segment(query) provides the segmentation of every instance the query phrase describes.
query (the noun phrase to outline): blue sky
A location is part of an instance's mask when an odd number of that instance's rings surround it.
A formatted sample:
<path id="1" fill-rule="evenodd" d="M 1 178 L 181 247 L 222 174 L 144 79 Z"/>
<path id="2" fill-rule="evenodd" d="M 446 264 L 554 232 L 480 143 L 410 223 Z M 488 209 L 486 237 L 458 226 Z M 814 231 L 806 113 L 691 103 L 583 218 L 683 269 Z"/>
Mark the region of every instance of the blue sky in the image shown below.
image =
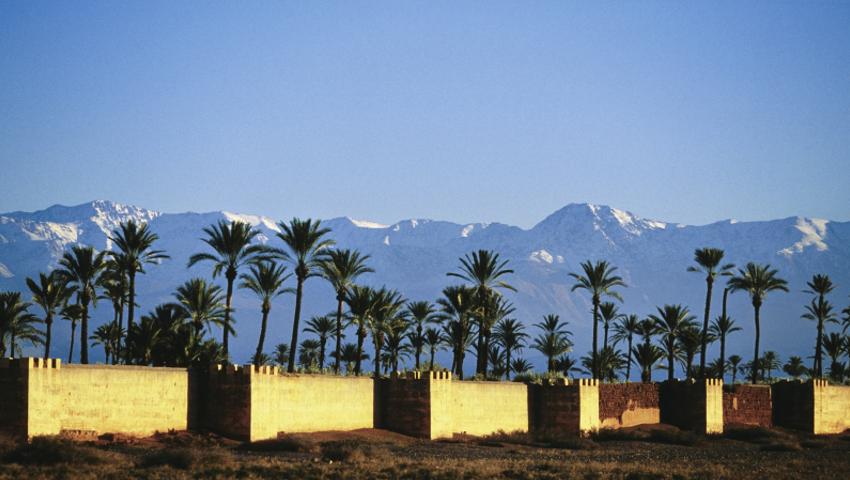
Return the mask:
<path id="1" fill-rule="evenodd" d="M 45 2 L 5 1 L 0 10 L 0 211 L 40 209 L 55 203 L 74 204 L 100 197 L 166 211 L 223 209 L 274 216 L 349 216 L 387 222 L 415 216 L 462 221 L 500 221 L 527 227 L 568 202 L 604 203 L 663 220 L 700 224 L 729 217 L 745 220 L 804 215 L 850 221 L 850 2 L 312 2 Z"/>

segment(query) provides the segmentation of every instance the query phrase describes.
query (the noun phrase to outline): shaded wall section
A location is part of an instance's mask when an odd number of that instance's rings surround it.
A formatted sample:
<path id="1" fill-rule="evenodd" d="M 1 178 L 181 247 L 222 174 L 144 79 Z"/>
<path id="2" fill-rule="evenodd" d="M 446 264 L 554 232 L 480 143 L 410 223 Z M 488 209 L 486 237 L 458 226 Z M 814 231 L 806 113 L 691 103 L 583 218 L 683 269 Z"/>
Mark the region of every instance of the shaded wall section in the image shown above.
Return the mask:
<path id="1" fill-rule="evenodd" d="M 723 415 L 724 425 L 749 425 L 770 428 L 773 424 L 771 387 L 767 385 L 754 385 L 740 384 L 723 390 Z"/>

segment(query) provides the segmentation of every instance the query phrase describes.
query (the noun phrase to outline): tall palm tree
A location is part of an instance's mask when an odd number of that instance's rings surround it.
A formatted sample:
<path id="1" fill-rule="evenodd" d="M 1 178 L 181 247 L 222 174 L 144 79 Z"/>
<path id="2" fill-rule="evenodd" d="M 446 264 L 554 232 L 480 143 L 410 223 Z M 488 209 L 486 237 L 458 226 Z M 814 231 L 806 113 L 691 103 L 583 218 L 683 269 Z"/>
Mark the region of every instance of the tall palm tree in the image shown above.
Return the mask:
<path id="1" fill-rule="evenodd" d="M 621 277 L 614 274 L 617 269 L 604 260 L 594 263 L 587 261 L 581 264 L 583 274 L 573 273 L 568 274 L 577 281 L 570 290 L 574 291 L 580 289 L 586 290 L 591 296 L 593 308 L 593 325 L 592 358 L 596 359 L 598 354 L 597 348 L 598 342 L 598 330 L 599 310 L 602 297 L 607 296 L 622 301 L 620 294 L 612 289 L 619 287 L 625 287 L 626 285 Z M 599 372 L 594 360 L 591 373 L 594 378 L 599 378 Z"/>
<path id="2" fill-rule="evenodd" d="M 823 329 L 825 323 L 838 323 L 830 301 L 815 298 L 811 300 L 810 304 L 805 306 L 805 312 L 801 317 L 808 320 L 812 320 L 817 322 L 817 334 L 814 359 L 814 364 L 812 369 L 814 377 L 821 378 L 823 374 L 822 363 L 824 334 Z"/>
<path id="3" fill-rule="evenodd" d="M 456 277 L 469 282 L 473 287 L 477 302 L 477 306 L 480 310 L 476 316 L 478 320 L 477 359 L 476 374 L 486 375 L 489 339 L 494 319 L 495 314 L 492 310 L 493 303 L 489 301 L 496 289 L 504 289 L 514 291 L 516 289 L 501 278 L 515 272 L 511 269 L 507 268 L 508 260 L 500 260 L 499 254 L 493 251 L 481 249 L 458 259 L 460 263 L 459 271 L 447 273 L 447 276 Z"/>
<path id="4" fill-rule="evenodd" d="M 494 331 L 495 342 L 503 347 L 506 357 L 506 378 L 510 379 L 512 364 L 512 356 L 514 352 L 521 353 L 526 344 L 526 340 L 528 336 L 525 332 L 525 326 L 514 318 L 504 318 L 496 324 Z"/>
<path id="5" fill-rule="evenodd" d="M 424 333 L 424 343 L 428 346 L 429 354 L 429 370 L 434 370 L 434 363 L 436 352 L 443 346 L 443 338 L 439 330 L 435 328 L 427 328 Z"/>
<path id="6" fill-rule="evenodd" d="M 423 347 L 425 343 L 424 332 L 425 325 L 435 321 L 436 317 L 436 311 L 434 305 L 428 301 L 415 301 L 408 303 L 406 307 L 408 316 L 413 323 L 414 329 L 411 333 L 410 337 L 411 343 L 414 348 L 415 369 L 420 370 L 420 359 Z"/>
<path id="7" fill-rule="evenodd" d="M 254 364 L 259 366 L 259 359 L 262 354 L 269 316 L 273 299 L 285 293 L 294 293 L 293 289 L 284 287 L 284 283 L 292 275 L 286 273 L 286 266 L 277 264 L 271 260 L 265 260 L 249 266 L 249 273 L 240 275 L 241 282 L 239 288 L 250 290 L 261 299 L 261 327 L 257 346 L 254 357 Z"/>
<path id="8" fill-rule="evenodd" d="M 822 377 L 823 373 L 822 362 L 822 352 L 823 328 L 825 322 L 835 322 L 836 318 L 832 312 L 832 307 L 824 297 L 833 291 L 835 286 L 828 275 L 816 274 L 807 283 L 807 289 L 803 292 L 812 294 L 816 296 L 806 308 L 806 313 L 802 314 L 802 318 L 817 321 L 817 333 L 813 371 L 818 378 Z"/>
<path id="9" fill-rule="evenodd" d="M 107 267 L 102 275 L 99 284 L 102 290 L 100 299 L 109 300 L 113 308 L 113 321 L 122 333 L 123 331 L 123 310 L 128 298 L 128 293 L 127 282 L 122 273 L 118 274 L 115 270 L 117 263 L 113 260 L 107 261 Z M 114 359 L 119 354 L 118 350 L 111 351 Z"/>
<path id="10" fill-rule="evenodd" d="M 293 322 L 291 345 L 297 345 L 304 283 L 308 278 L 321 274 L 321 266 L 327 259 L 327 250 L 334 245 L 334 241 L 328 238 L 322 238 L 329 233 L 330 229 L 321 227 L 321 221 L 303 220 L 294 217 L 289 223 L 281 222 L 277 225 L 281 230 L 277 235 L 289 250 L 282 255 L 293 264 L 297 282 L 296 291 L 296 299 Z M 291 349 L 287 372 L 294 373 L 295 363 L 295 350 Z"/>
<path id="11" fill-rule="evenodd" d="M 306 322 L 306 327 L 303 331 L 315 334 L 318 338 L 320 346 L 319 351 L 319 368 L 324 369 L 326 354 L 326 346 L 329 335 L 334 335 L 336 326 L 334 321 L 329 316 L 325 315 L 326 316 L 315 316 Z"/>
<path id="12" fill-rule="evenodd" d="M 10 356 L 14 357 L 20 353 L 18 342 L 22 340 L 35 344 L 41 343 L 42 335 L 35 325 L 41 321 L 36 316 L 28 312 L 31 303 L 22 300 L 21 292 L 1 292 L 0 297 L 0 356 L 6 356 L 5 338 L 9 338 L 9 348 Z"/>
<path id="13" fill-rule="evenodd" d="M 80 344 L 81 348 L 80 361 L 84 364 L 88 364 L 88 335 L 89 303 L 96 307 L 97 297 L 96 290 L 100 276 L 106 266 L 106 252 L 95 253 L 93 247 L 74 246 L 71 252 L 65 252 L 59 263 L 61 267 L 59 273 L 66 282 L 73 285 L 77 294 L 77 299 L 81 309 L 80 328 Z"/>
<path id="14" fill-rule="evenodd" d="M 52 335 L 52 326 L 54 317 L 67 302 L 70 297 L 73 293 L 73 289 L 69 288 L 58 273 L 54 270 L 48 274 L 40 273 L 38 282 L 30 278 L 25 279 L 32 294 L 33 303 L 41 307 L 44 313 L 43 321 L 45 325 L 44 352 L 44 359 L 49 358 Z"/>
<path id="15" fill-rule="evenodd" d="M 729 358 L 729 367 L 732 373 L 732 385 L 736 384 L 736 378 L 738 370 L 739 372 L 740 365 L 743 360 L 739 355 L 730 355 Z"/>
<path id="16" fill-rule="evenodd" d="M 475 305 L 475 293 L 473 289 L 465 286 L 449 286 L 442 290 L 443 297 L 437 300 L 441 310 L 441 318 L 446 321 L 443 325 L 445 343 L 452 349 L 453 354 L 452 371 L 456 373 L 459 379 L 463 379 L 463 365 L 466 351 L 472 343 L 471 334 L 471 319 Z"/>
<path id="17" fill-rule="evenodd" d="M 651 383 L 652 379 L 652 371 L 664 355 L 663 351 L 656 346 L 652 344 L 644 342 L 637 345 L 632 351 L 635 361 L 641 370 L 641 382 L 646 383 Z"/>
<path id="18" fill-rule="evenodd" d="M 371 310 L 368 320 L 368 329 L 372 338 L 375 354 L 373 362 L 375 367 L 374 378 L 380 378 L 382 374 L 382 370 L 381 353 L 384 349 L 384 343 L 387 335 L 392 333 L 392 329 L 395 328 L 400 319 L 403 314 L 403 308 L 405 301 L 399 292 L 382 287 L 383 288 L 373 291 L 373 298 Z"/>
<path id="19" fill-rule="evenodd" d="M 723 376 L 726 371 L 726 339 L 729 334 L 742 330 L 737 326 L 731 317 L 727 315 L 727 300 L 729 289 L 725 288 L 723 293 L 722 310 L 721 315 L 713 321 L 709 329 L 709 334 L 720 340 L 720 345 L 719 372 Z"/>
<path id="20" fill-rule="evenodd" d="M 372 310 L 374 295 L 374 291 L 371 287 L 354 285 L 347 292 L 345 301 L 348 307 L 350 323 L 356 325 L 357 345 L 357 353 L 354 372 L 357 377 L 361 372 L 362 361 L 365 357 L 363 351 L 363 346 L 367 333 L 367 328 Z"/>
<path id="21" fill-rule="evenodd" d="M 615 326 L 613 339 L 615 344 L 621 341 L 627 341 L 626 382 L 630 380 L 630 376 L 632 360 L 632 353 L 634 336 L 640 333 L 640 320 L 637 314 L 632 314 L 628 315 L 621 315 L 620 320 Z"/>
<path id="22" fill-rule="evenodd" d="M 746 265 L 745 269 L 739 269 L 738 274 L 730 279 L 728 285 L 731 292 L 744 291 L 750 295 L 754 311 L 755 336 L 754 345 L 754 353 L 752 369 L 752 384 L 757 382 L 760 334 L 760 310 L 766 296 L 770 291 L 781 291 L 788 292 L 787 281 L 778 277 L 778 271 L 767 265 L 761 265 L 751 262 Z"/>
<path id="23" fill-rule="evenodd" d="M 70 344 L 69 349 L 68 363 L 72 363 L 74 350 L 75 336 L 76 327 L 82 317 L 82 306 L 78 303 L 74 303 L 70 304 L 66 304 L 60 312 L 61 318 L 70 322 L 71 326 Z"/>
<path id="24" fill-rule="evenodd" d="M 572 343 L 569 338 L 572 333 L 566 330 L 566 322 L 561 322 L 559 316 L 554 314 L 547 314 L 541 322 L 534 325 L 541 330 L 541 334 L 534 338 L 531 348 L 537 350 L 547 358 L 547 372 L 553 372 L 557 371 L 556 358 L 570 351 L 572 347 Z"/>
<path id="25" fill-rule="evenodd" d="M 227 328 L 224 323 L 226 308 L 223 302 L 221 289 L 218 285 L 209 284 L 202 278 L 193 278 L 178 287 L 174 295 L 179 306 L 195 332 L 201 337 L 205 325 L 211 329 L 212 326 Z"/>
<path id="26" fill-rule="evenodd" d="M 109 238 L 116 246 L 120 254 L 114 257 L 117 262 L 121 264 L 123 273 L 127 276 L 128 299 L 127 297 L 128 314 L 127 319 L 129 333 L 134 320 L 135 296 L 136 292 L 135 283 L 137 273 L 145 273 L 144 264 L 157 264 L 165 259 L 170 258 L 163 250 L 153 250 L 153 244 L 160 238 L 150 230 L 147 223 L 137 224 L 133 219 L 120 223 L 118 228 L 114 230 Z"/>
<path id="27" fill-rule="evenodd" d="M 337 305 L 336 318 L 336 328 L 334 356 L 334 373 L 339 373 L 340 367 L 340 353 L 343 328 L 342 324 L 343 306 L 348 290 L 353 286 L 356 279 L 363 274 L 375 271 L 367 266 L 366 261 L 371 257 L 367 255 L 361 255 L 357 250 L 343 249 L 328 249 L 326 259 L 320 263 L 322 275 L 332 286 L 336 294 Z"/>
<path id="28" fill-rule="evenodd" d="M 603 348 L 608 347 L 608 343 L 609 329 L 616 321 L 623 316 L 619 312 L 617 305 L 612 302 L 604 302 L 600 304 L 599 314 L 603 324 Z"/>
<path id="29" fill-rule="evenodd" d="M 691 315 L 687 307 L 680 305 L 672 305 L 668 304 L 661 307 L 657 307 L 657 313 L 649 316 L 655 322 L 658 332 L 662 337 L 662 344 L 666 352 L 668 359 L 668 381 L 674 380 L 674 360 L 678 350 L 677 345 L 677 341 L 684 331 L 695 326 L 695 317 Z"/>
<path id="30" fill-rule="evenodd" d="M 225 359 L 229 359 L 229 334 L 234 331 L 231 324 L 232 304 L 232 298 L 234 283 L 241 268 L 249 264 L 268 259 L 268 250 L 265 246 L 251 243 L 260 232 L 249 224 L 241 221 L 226 222 L 222 220 L 217 223 L 203 229 L 206 236 L 203 240 L 215 253 L 198 253 L 191 256 L 188 263 L 188 268 L 202 261 L 209 261 L 213 263 L 213 278 L 223 273 L 225 277 L 227 285 L 223 323 L 222 346 Z"/>
<path id="31" fill-rule="evenodd" d="M 691 266 L 686 269 L 690 272 L 704 273 L 706 284 L 706 294 L 703 323 L 701 332 L 699 377 L 704 379 L 705 375 L 707 340 L 707 336 L 709 328 L 710 311 L 713 286 L 715 279 L 718 275 L 731 276 L 731 271 L 735 265 L 730 263 L 721 265 L 724 255 L 724 250 L 716 248 L 702 248 L 695 250 L 694 255 L 695 266 Z"/>

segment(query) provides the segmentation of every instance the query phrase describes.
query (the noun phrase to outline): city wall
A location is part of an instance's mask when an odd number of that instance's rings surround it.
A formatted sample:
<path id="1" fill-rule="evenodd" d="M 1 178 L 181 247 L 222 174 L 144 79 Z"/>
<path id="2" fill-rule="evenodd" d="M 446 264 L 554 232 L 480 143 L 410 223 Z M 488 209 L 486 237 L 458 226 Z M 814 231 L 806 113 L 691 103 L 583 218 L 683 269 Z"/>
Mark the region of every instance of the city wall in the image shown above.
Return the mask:
<path id="1" fill-rule="evenodd" d="M 204 429 L 247 441 L 271 439 L 287 433 L 382 428 L 417 437 L 433 439 L 469 435 L 479 436 L 499 432 L 526 432 L 556 436 L 581 435 L 602 428 L 624 428 L 642 424 L 666 423 L 702 433 L 719 433 L 729 424 L 790 427 L 814 433 L 838 433 L 850 428 L 850 387 L 833 386 L 825 382 L 779 382 L 771 387 L 739 385 L 724 392 L 721 381 L 603 384 L 595 380 L 561 381 L 543 386 L 508 382 L 457 381 L 447 372 L 413 372 L 401 378 L 374 380 L 370 378 L 311 375 L 282 375 L 274 367 L 216 366 L 203 372 L 176 368 L 90 365 L 64 365 L 58 360 L 24 359 L 0 359 L 0 433 L 23 437 L 60 434 L 80 438 L 93 438 L 106 432 L 142 436 L 171 430 Z"/>

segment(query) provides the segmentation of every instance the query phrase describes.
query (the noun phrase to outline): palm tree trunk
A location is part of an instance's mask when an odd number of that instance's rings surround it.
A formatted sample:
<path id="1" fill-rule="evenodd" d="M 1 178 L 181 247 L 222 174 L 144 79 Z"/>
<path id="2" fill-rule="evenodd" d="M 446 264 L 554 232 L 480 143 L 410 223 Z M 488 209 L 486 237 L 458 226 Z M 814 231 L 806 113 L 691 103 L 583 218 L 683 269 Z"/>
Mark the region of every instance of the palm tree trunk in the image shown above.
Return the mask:
<path id="1" fill-rule="evenodd" d="M 128 288 L 127 323 L 127 329 L 126 331 L 128 336 L 134 320 L 135 300 L 135 271 L 128 271 L 127 274 L 129 283 Z M 126 348 L 125 363 L 130 364 L 132 359 L 130 357 L 131 353 L 129 348 Z M 122 308 L 122 314 L 123 312 L 123 306 Z"/>
<path id="2" fill-rule="evenodd" d="M 598 337 L 598 318 L 599 300 L 595 295 L 593 298 L 593 322 L 592 347 L 591 372 L 593 378 L 598 378 L 597 359 L 598 353 L 597 349 Z"/>
<path id="3" fill-rule="evenodd" d="M 10 340 L 11 358 L 15 358 L 16 346 L 16 337 L 13 331 L 10 336 Z"/>
<path id="4" fill-rule="evenodd" d="M 459 351 L 459 356 L 457 364 L 458 375 L 458 379 L 461 380 L 463 379 L 463 364 L 465 355 L 463 351 Z"/>
<path id="5" fill-rule="evenodd" d="M 817 378 L 822 378 L 822 350 L 823 328 L 823 323 L 821 319 L 818 320 L 817 336 L 816 345 L 815 362 L 815 366 L 814 370 Z"/>
<path id="6" fill-rule="evenodd" d="M 752 383 L 755 384 L 757 383 L 757 378 L 759 363 L 759 353 L 760 331 L 760 305 L 754 305 L 755 338 L 754 345 L 754 351 L 752 369 Z"/>
<path id="7" fill-rule="evenodd" d="M 71 325 L 72 330 L 70 340 L 70 346 L 68 364 L 72 363 L 74 349 L 76 322 L 72 320 Z"/>
<path id="8" fill-rule="evenodd" d="M 725 378 L 725 342 L 726 344 L 725 334 L 722 334 L 720 338 L 720 369 L 719 371 L 721 379 Z"/>
<path id="9" fill-rule="evenodd" d="M 267 329 L 267 321 L 270 309 L 265 306 L 263 307 L 262 312 L 261 328 L 257 347 L 254 358 L 254 364 L 259 365 L 262 352 Z"/>
<path id="10" fill-rule="evenodd" d="M 435 353 L 436 349 L 433 347 L 431 347 L 430 350 L 430 362 L 429 369 L 433 369 Z"/>
<path id="11" fill-rule="evenodd" d="M 713 279 L 710 274 L 706 278 L 707 286 L 704 310 L 704 316 L 703 327 L 701 333 L 700 365 L 699 370 L 699 378 L 705 378 L 706 355 L 707 343 L 707 335 L 710 312 L 710 308 L 713 285 Z"/>
<path id="12" fill-rule="evenodd" d="M 235 271 L 233 274 L 227 276 L 227 284 L 226 301 L 223 331 L 223 340 L 222 344 L 223 350 L 223 354 L 225 363 L 229 363 L 229 334 L 231 314 L 231 305 L 232 301 L 233 285 L 235 278 Z"/>
<path id="13" fill-rule="evenodd" d="M 112 358 L 113 360 L 113 364 L 117 364 L 122 352 L 121 351 L 121 343 L 123 335 L 119 332 L 123 332 L 124 308 L 125 303 L 123 299 L 119 302 L 118 321 L 118 329 L 119 335 L 117 340 L 115 344 Z"/>
<path id="14" fill-rule="evenodd" d="M 320 343 L 320 371 L 324 369 L 325 355 L 326 345 L 326 341 L 327 341 L 326 337 L 322 337 Z"/>
<path id="15" fill-rule="evenodd" d="M 375 355 L 373 363 L 374 363 L 375 369 L 374 374 L 374 378 L 379 379 L 381 376 L 382 371 L 380 358 L 381 346 L 377 338 L 374 343 Z"/>
<path id="16" fill-rule="evenodd" d="M 88 303 L 84 302 L 82 305 L 81 326 L 81 332 L 80 336 L 81 340 L 80 345 L 80 360 L 82 364 L 88 364 L 88 346 L 87 342 L 88 336 Z"/>
<path id="17" fill-rule="evenodd" d="M 674 345 L 672 344 L 672 340 L 668 340 L 667 348 L 668 352 L 668 381 L 672 381 L 674 378 Z"/>
<path id="18" fill-rule="evenodd" d="M 297 278 L 296 301 L 293 322 L 293 329 L 291 339 L 291 345 L 294 347 L 290 349 L 289 356 L 289 363 L 287 371 L 292 374 L 295 369 L 295 347 L 297 344 L 298 332 L 301 310 L 301 306 L 303 290 L 303 283 L 305 279 L 301 277 Z M 359 357 L 358 359 L 358 366 L 359 364 Z"/>
<path id="19" fill-rule="evenodd" d="M 355 363 L 355 376 L 359 376 L 361 372 L 361 364 L 363 348 L 363 345 L 365 337 L 365 332 L 362 331 L 362 328 L 358 328 L 357 337 L 358 337 L 357 346 L 357 357 Z"/>
<path id="20" fill-rule="evenodd" d="M 48 359 L 50 355 L 50 349 L 52 333 L 52 326 L 53 320 L 52 315 L 52 311 L 46 313 L 45 320 L 46 327 L 45 336 L 45 342 L 44 359 Z"/>
<path id="21" fill-rule="evenodd" d="M 484 320 L 485 319 L 481 318 L 478 323 L 478 336 L 477 340 L 476 363 L 476 374 L 483 374 L 484 370 L 486 370 L 486 364 L 483 362 L 486 362 L 486 348 L 484 344 L 484 337 L 483 328 Z"/>
<path id="22" fill-rule="evenodd" d="M 607 349 L 608 345 L 609 326 L 609 322 L 605 321 L 603 325 L 604 331 L 603 346 L 603 350 Z"/>
<path id="23" fill-rule="evenodd" d="M 507 348 L 506 349 L 506 363 L 505 376 L 506 380 L 510 380 L 511 366 L 511 349 Z"/>
<path id="24" fill-rule="evenodd" d="M 340 370 L 341 341 L 342 329 L 341 322 L 343 310 L 343 305 L 344 297 L 342 292 L 338 292 L 337 297 L 338 302 L 336 316 L 336 325 L 335 348 L 334 374 L 339 374 Z"/>
<path id="25" fill-rule="evenodd" d="M 630 382 L 630 372 L 632 361 L 631 362 L 632 356 L 632 347 L 633 337 L 631 332 L 628 337 L 628 345 L 627 364 L 626 383 Z"/>
<path id="26" fill-rule="evenodd" d="M 422 327 L 421 323 L 417 323 L 417 331 L 416 333 L 417 337 L 417 341 L 415 349 L 415 370 L 418 371 L 420 370 L 420 359 L 422 348 Z"/>

